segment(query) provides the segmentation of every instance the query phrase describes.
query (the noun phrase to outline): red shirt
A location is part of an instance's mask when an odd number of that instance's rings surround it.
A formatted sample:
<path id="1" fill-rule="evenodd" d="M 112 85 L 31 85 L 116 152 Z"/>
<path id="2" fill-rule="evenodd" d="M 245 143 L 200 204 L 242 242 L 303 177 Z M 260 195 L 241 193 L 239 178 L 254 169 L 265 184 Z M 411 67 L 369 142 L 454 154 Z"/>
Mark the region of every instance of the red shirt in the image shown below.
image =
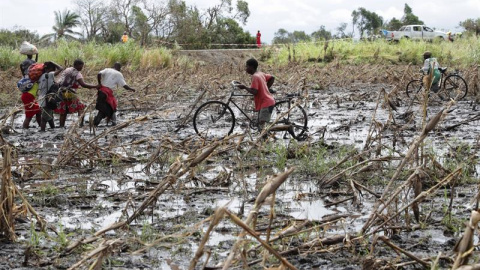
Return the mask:
<path id="1" fill-rule="evenodd" d="M 252 75 L 252 79 L 251 88 L 257 89 L 258 92 L 255 96 L 254 94 L 255 111 L 258 111 L 263 108 L 269 107 L 275 105 L 275 101 L 273 97 L 270 93 L 268 89 L 267 82 L 272 76 L 259 71 L 257 71 Z"/>

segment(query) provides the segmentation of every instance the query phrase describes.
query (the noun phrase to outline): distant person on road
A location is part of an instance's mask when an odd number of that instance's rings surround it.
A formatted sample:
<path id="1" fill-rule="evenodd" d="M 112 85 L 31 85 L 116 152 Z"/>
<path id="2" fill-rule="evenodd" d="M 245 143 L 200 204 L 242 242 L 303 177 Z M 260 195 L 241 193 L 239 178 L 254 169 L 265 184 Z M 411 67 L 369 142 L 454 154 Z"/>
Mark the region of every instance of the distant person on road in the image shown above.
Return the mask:
<path id="1" fill-rule="evenodd" d="M 259 49 L 261 46 L 261 34 L 259 30 L 258 31 L 256 36 L 256 40 L 257 46 Z"/>
<path id="2" fill-rule="evenodd" d="M 30 66 L 38 61 L 38 54 L 39 53 L 35 54 L 35 60 L 31 59 L 33 58 L 33 55 L 27 55 L 27 59 L 24 60 L 20 65 L 20 69 L 22 73 L 23 78 L 24 77 L 28 76 L 28 69 Z"/>
<path id="3" fill-rule="evenodd" d="M 99 86 L 85 83 L 83 76 L 81 72 L 84 66 L 84 62 L 79 59 L 74 61 L 73 67 L 66 68 L 62 73 L 59 82 L 61 88 L 62 94 L 62 101 L 58 109 L 53 110 L 60 115 L 60 127 L 64 127 L 68 112 L 71 113 L 78 112 L 79 117 L 83 112 L 85 106 L 79 99 L 76 94 L 76 90 L 81 86 L 84 88 L 90 89 L 99 88 Z M 80 126 L 83 126 L 83 118 L 80 119 Z"/>
<path id="4" fill-rule="evenodd" d="M 128 41 L 128 36 L 126 31 L 125 31 L 122 36 L 121 39 L 122 42 L 125 43 Z"/>
<path id="5" fill-rule="evenodd" d="M 424 81 L 425 83 L 425 78 L 431 73 L 429 72 L 433 72 L 433 80 L 432 85 L 431 87 L 434 92 L 438 91 L 440 87 L 439 88 L 438 82 L 440 81 L 441 75 L 441 74 L 438 68 L 440 66 L 436 58 L 432 57 L 432 53 L 428 51 L 427 51 L 423 53 L 424 60 L 424 64 L 421 70 L 426 76 L 424 77 Z M 433 70 L 431 70 L 432 68 L 433 66 Z"/>
<path id="6" fill-rule="evenodd" d="M 97 77 L 99 88 L 96 104 L 96 108 L 98 112 L 94 119 L 94 125 L 98 126 L 102 119 L 107 117 L 107 126 L 110 119 L 113 126 L 116 125 L 116 119 L 117 101 L 113 93 L 113 90 L 119 88 L 117 87 L 122 87 L 127 90 L 135 92 L 135 90 L 126 84 L 124 77 L 120 71 L 121 69 L 121 64 L 116 62 L 112 68 L 108 68 L 104 69 L 98 73 Z"/>
<path id="7" fill-rule="evenodd" d="M 275 77 L 257 70 L 258 66 L 258 61 L 252 58 L 246 61 L 246 66 L 245 70 L 248 74 L 252 75 L 252 80 L 251 85 L 252 86 L 248 87 L 242 84 L 237 85 L 238 88 L 247 90 L 250 93 L 254 95 L 255 111 L 258 111 L 258 127 L 260 131 L 262 131 L 266 123 L 270 121 L 271 116 L 275 103 L 274 97 L 270 94 L 269 89 L 274 84 Z"/>
<path id="8" fill-rule="evenodd" d="M 41 116 L 40 131 L 45 131 L 47 122 L 49 124 L 50 128 L 54 128 L 56 126 L 54 125 L 53 110 L 47 107 L 47 103 L 45 99 L 48 90 L 54 83 L 54 77 L 63 71 L 63 67 L 60 66 L 54 62 L 45 62 L 44 67 L 44 72 L 39 79 L 38 84 L 38 93 L 39 101 L 41 109 Z"/>
<path id="9" fill-rule="evenodd" d="M 447 34 L 447 38 L 449 42 L 450 41 L 453 42 L 454 40 L 454 38 L 451 32 L 452 31 L 449 31 L 445 34 Z"/>

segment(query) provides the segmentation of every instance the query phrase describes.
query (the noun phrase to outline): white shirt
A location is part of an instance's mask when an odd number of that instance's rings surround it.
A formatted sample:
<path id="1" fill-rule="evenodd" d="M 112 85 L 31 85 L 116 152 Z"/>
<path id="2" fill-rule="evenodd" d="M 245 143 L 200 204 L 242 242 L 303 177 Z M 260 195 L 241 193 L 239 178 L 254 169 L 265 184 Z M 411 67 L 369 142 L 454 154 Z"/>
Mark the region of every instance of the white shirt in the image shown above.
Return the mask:
<path id="1" fill-rule="evenodd" d="M 101 74 L 101 85 L 109 88 L 113 90 L 117 88 L 118 87 L 122 87 L 126 85 L 126 83 L 122 74 L 122 73 L 112 68 L 107 68 L 103 70 L 98 73 Z"/>

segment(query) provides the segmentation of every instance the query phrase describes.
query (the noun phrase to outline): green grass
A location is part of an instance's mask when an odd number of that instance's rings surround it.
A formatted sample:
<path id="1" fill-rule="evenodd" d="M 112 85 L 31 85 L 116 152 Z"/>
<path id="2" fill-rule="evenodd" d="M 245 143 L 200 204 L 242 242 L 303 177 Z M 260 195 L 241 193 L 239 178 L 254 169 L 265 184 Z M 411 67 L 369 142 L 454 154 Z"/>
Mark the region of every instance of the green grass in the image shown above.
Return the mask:
<path id="1" fill-rule="evenodd" d="M 336 60 L 342 63 L 355 65 L 366 64 L 407 64 L 420 65 L 422 61 L 422 53 L 428 49 L 439 61 L 441 65 L 456 68 L 462 68 L 478 64 L 480 60 L 480 39 L 476 37 L 465 37 L 454 42 L 435 41 L 431 42 L 404 40 L 394 43 L 381 39 L 374 41 L 330 40 L 326 46 L 324 42 L 316 43 L 312 42 L 277 46 L 264 48 L 261 53 L 260 59 L 280 66 L 284 66 L 293 61 L 301 63 L 313 62 L 326 63 Z M 39 62 L 54 61 L 62 65 L 66 63 L 71 65 L 75 59 L 82 58 L 90 68 L 100 69 L 118 62 L 128 66 L 132 69 L 151 69 L 166 68 L 172 66 L 175 61 L 181 66 L 192 67 L 190 60 L 182 58 L 174 60 L 172 50 L 161 47 L 144 48 L 133 42 L 110 44 L 98 44 L 94 42 L 82 43 L 75 41 L 60 40 L 55 45 L 39 48 Z M 17 48 L 0 46 L 0 69 L 4 70 L 14 67 L 16 68 L 25 57 L 19 53 Z"/>
<path id="2" fill-rule="evenodd" d="M 431 51 L 433 55 L 437 58 L 442 66 L 446 66 L 462 68 L 474 65 L 480 62 L 480 38 L 474 37 L 466 37 L 452 42 L 438 41 L 432 42 L 405 40 L 395 43 L 389 42 L 382 39 L 374 41 L 350 41 L 346 40 L 336 41 L 329 41 L 325 51 L 325 43 L 303 43 L 295 45 L 280 45 L 276 54 L 271 56 L 268 61 L 273 64 L 282 65 L 288 64 L 290 55 L 290 61 L 303 62 L 329 62 L 335 59 L 343 63 L 356 65 L 363 64 L 409 64 L 418 65 L 422 64 L 423 60 L 422 56 L 424 51 Z"/>
<path id="3" fill-rule="evenodd" d="M 132 42 L 124 44 L 98 44 L 94 42 L 85 43 L 81 43 L 77 41 L 70 41 L 60 40 L 55 45 L 43 48 L 39 48 L 39 62 L 53 61 L 61 65 L 72 65 L 74 60 L 78 58 L 82 59 L 90 69 L 100 69 L 112 66 L 116 61 L 133 69 L 166 68 L 172 65 L 172 51 L 163 47 L 144 48 Z M 17 49 L 0 45 L 0 69 L 5 70 L 11 68 L 17 68 L 20 63 L 25 59 L 25 56 L 20 54 Z"/>

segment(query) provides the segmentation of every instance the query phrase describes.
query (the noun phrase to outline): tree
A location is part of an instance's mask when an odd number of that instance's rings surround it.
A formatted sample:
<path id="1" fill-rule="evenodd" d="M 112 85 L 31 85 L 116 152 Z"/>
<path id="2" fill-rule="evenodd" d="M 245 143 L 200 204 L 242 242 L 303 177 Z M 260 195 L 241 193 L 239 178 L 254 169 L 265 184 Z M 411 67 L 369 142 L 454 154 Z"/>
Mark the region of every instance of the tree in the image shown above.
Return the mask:
<path id="1" fill-rule="evenodd" d="M 338 38 L 347 38 L 352 36 L 353 34 L 353 33 L 350 35 L 346 33 L 346 29 L 348 25 L 347 23 L 341 23 L 336 29 L 337 33 L 336 31 L 335 37 Z"/>
<path id="2" fill-rule="evenodd" d="M 416 24 L 423 25 L 424 23 L 423 21 L 419 20 L 419 19 L 415 14 L 414 16 L 413 11 L 409 5 L 405 3 L 404 10 L 404 15 L 401 20 L 403 25 L 407 25 Z"/>
<path id="3" fill-rule="evenodd" d="M 281 27 L 274 35 L 273 43 L 278 44 L 296 43 L 301 42 L 307 42 L 311 40 L 311 37 L 308 35 L 303 31 L 295 31 L 291 33 L 286 30 L 282 28 Z"/>
<path id="4" fill-rule="evenodd" d="M 148 36 L 151 30 L 151 29 L 150 25 L 148 21 L 148 17 L 144 14 L 141 8 L 137 6 L 133 6 L 132 8 L 133 18 L 133 26 L 131 30 L 131 31 L 134 36 L 138 36 L 140 43 L 142 46 L 146 44 Z"/>
<path id="5" fill-rule="evenodd" d="M 292 42 L 296 43 L 303 42 L 309 42 L 311 39 L 309 35 L 308 35 L 303 31 L 295 31 L 291 34 L 292 38 Z"/>
<path id="6" fill-rule="evenodd" d="M 460 22 L 460 26 L 462 26 L 468 32 L 476 33 L 474 34 L 479 37 L 480 33 L 480 18 L 476 18 L 478 19 L 468 19 L 462 22 Z"/>
<path id="7" fill-rule="evenodd" d="M 19 48 L 21 44 L 23 41 L 27 41 L 35 44 L 39 40 L 39 36 L 37 32 L 32 32 L 29 30 L 18 27 L 14 27 L 14 28 L 10 30 L 4 29 L 0 29 L 0 46 L 7 46 L 13 48 Z"/>
<path id="8" fill-rule="evenodd" d="M 237 12 L 234 16 L 233 18 L 240 21 L 241 23 L 245 25 L 250 15 L 250 11 L 248 6 L 248 2 L 240 0 L 238 1 L 237 2 Z"/>
<path id="9" fill-rule="evenodd" d="M 156 37 L 162 36 L 167 25 L 167 17 L 169 13 L 168 4 L 159 4 L 154 0 L 150 1 L 144 0 L 144 12 L 147 16 L 151 30 L 150 31 L 154 33 Z"/>
<path id="10" fill-rule="evenodd" d="M 363 38 L 365 32 L 369 36 L 375 33 L 382 26 L 383 22 L 383 18 L 374 12 L 371 12 L 362 7 L 352 12 L 352 24 L 357 27 L 360 33 L 360 38 Z"/>
<path id="11" fill-rule="evenodd" d="M 224 18 L 217 22 L 216 27 L 212 32 L 211 38 L 215 43 L 226 44 L 255 44 L 256 38 L 252 36 L 249 32 L 245 32 L 240 26 L 238 22 L 231 18 Z"/>
<path id="12" fill-rule="evenodd" d="M 133 11 L 132 7 L 138 4 L 140 0 L 112 0 L 110 7 L 110 11 L 113 16 L 114 19 L 123 23 L 125 31 L 130 35 L 131 35 L 131 29 L 133 25 Z"/>
<path id="13" fill-rule="evenodd" d="M 393 19 L 388 22 L 385 23 L 384 27 L 389 30 L 397 30 L 403 26 L 404 24 L 399 20 L 394 17 Z"/>
<path id="14" fill-rule="evenodd" d="M 79 14 L 79 18 L 83 28 L 86 33 L 86 38 L 89 40 L 94 40 L 101 31 L 102 26 L 103 22 L 106 17 L 105 15 L 107 11 L 106 7 L 101 0 L 76 0 L 75 3 L 77 7 L 77 14 Z"/>
<path id="15" fill-rule="evenodd" d="M 282 28 L 281 28 L 274 33 L 274 37 L 272 42 L 275 44 L 285 44 L 290 43 L 292 42 L 289 35 L 290 33 L 286 30 Z"/>
<path id="16" fill-rule="evenodd" d="M 317 40 L 328 40 L 332 38 L 332 35 L 330 31 L 326 30 L 324 25 L 321 25 L 319 29 L 311 34 L 311 37 Z"/>
<path id="17" fill-rule="evenodd" d="M 42 39 L 46 40 L 52 38 L 55 40 L 62 38 L 71 39 L 76 39 L 76 36 L 80 36 L 82 34 L 71 30 L 76 27 L 80 24 L 79 15 L 66 9 L 62 12 L 59 11 L 55 11 L 55 24 L 52 28 L 54 31 L 54 33 L 48 34 L 43 36 Z"/>
<path id="18" fill-rule="evenodd" d="M 222 19 L 228 17 L 227 15 L 232 13 L 234 10 L 232 6 L 232 0 L 220 0 L 220 3 L 208 8 L 204 16 L 205 18 L 204 24 L 205 28 L 210 29 L 215 26 L 213 25 L 218 22 Z M 238 0 L 235 11 L 237 12 L 233 16 L 229 17 L 235 20 L 239 20 L 242 24 L 246 23 L 250 13 L 247 2 L 242 0 Z"/>
<path id="19" fill-rule="evenodd" d="M 235 9 L 231 0 L 221 0 L 218 4 L 201 11 L 196 6 L 187 7 L 184 1 L 178 0 L 169 0 L 168 5 L 169 14 L 166 21 L 168 22 L 163 29 L 165 29 L 167 39 L 173 39 L 179 43 L 187 45 L 191 48 L 197 48 L 204 47 L 211 43 L 218 43 L 222 41 L 226 43 L 234 43 L 235 39 L 243 43 L 250 42 L 250 38 L 244 38 L 245 32 L 239 27 L 239 23 L 245 23 L 250 14 L 246 1 L 238 0 Z M 230 31 L 234 31 L 234 34 L 226 34 Z M 218 35 L 222 33 L 227 36 Z"/>
<path id="20" fill-rule="evenodd" d="M 202 24 L 200 13 L 196 7 L 187 7 L 184 1 L 174 0 L 170 0 L 169 5 L 170 14 L 168 18 L 170 26 L 169 32 L 167 38 L 174 40 L 178 43 L 186 45 L 190 48 L 199 48 L 203 46 L 202 44 L 211 43 L 207 40 L 208 36 L 205 32 L 206 31 Z"/>

